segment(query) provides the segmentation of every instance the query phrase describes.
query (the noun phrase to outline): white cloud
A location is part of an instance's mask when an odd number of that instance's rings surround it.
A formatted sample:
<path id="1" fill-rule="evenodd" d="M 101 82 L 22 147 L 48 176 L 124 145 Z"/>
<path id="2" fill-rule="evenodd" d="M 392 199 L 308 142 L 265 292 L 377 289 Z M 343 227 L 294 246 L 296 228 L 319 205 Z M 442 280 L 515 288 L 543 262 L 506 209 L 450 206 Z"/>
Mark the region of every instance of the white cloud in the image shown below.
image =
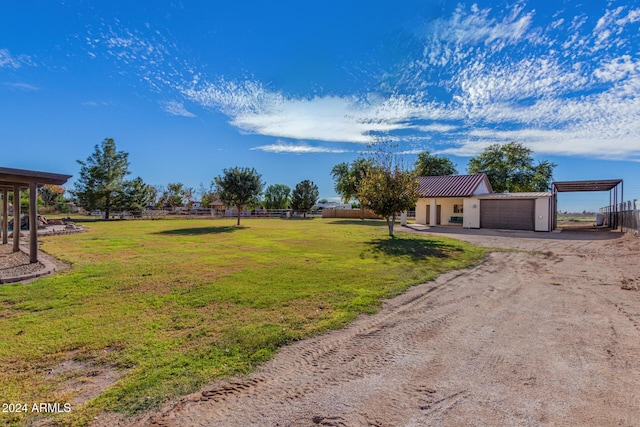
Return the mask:
<path id="1" fill-rule="evenodd" d="M 5 48 L 0 48 L 0 68 L 8 68 L 17 69 L 24 65 L 33 65 L 31 58 L 27 55 L 23 55 L 13 56 L 9 50 Z"/>
<path id="2" fill-rule="evenodd" d="M 640 43 L 636 22 L 640 22 L 640 10 L 624 6 L 604 11 L 601 17 L 573 16 L 563 9 L 542 26 L 536 25 L 536 13 L 522 1 L 517 1 L 509 10 L 458 6 L 451 16 L 433 21 L 424 34 L 422 50 L 397 68 L 401 70 L 378 88 L 367 88 L 357 94 L 291 95 L 257 80 L 206 76 L 179 58 L 177 47 L 155 32 L 146 38 L 136 31 L 107 29 L 98 37 L 87 37 L 87 43 L 95 55 L 101 48 L 120 63 L 131 67 L 154 89 L 225 114 L 230 124 L 242 132 L 296 141 L 345 142 L 367 144 L 388 139 L 404 145 L 405 153 L 418 152 L 415 142 L 420 142 L 420 152 L 428 143 L 432 152 L 474 156 L 491 143 L 520 141 L 541 154 L 640 159 L 640 62 L 637 58 L 637 47 Z M 278 141 L 252 149 L 276 153 L 341 153 L 347 150 Z M 193 116 L 180 100 L 163 104 L 164 110 L 175 115 Z"/>
<path id="3" fill-rule="evenodd" d="M 34 85 L 26 83 L 20 82 L 2 82 L 1 84 L 4 86 L 9 87 L 15 89 L 26 91 L 35 91 L 40 90 L 40 88 Z"/>
<path id="4" fill-rule="evenodd" d="M 442 124 L 435 123 L 435 124 L 415 126 L 415 130 L 416 129 L 422 132 L 447 133 L 455 130 L 459 127 L 457 126 L 446 124 Z"/>
<path id="5" fill-rule="evenodd" d="M 20 63 L 15 59 L 13 57 L 10 52 L 6 49 L 0 49 L 0 68 L 18 68 L 20 67 Z"/>
<path id="6" fill-rule="evenodd" d="M 316 146 L 311 146 L 307 144 L 295 144 L 279 141 L 275 144 L 272 144 L 254 147 L 250 150 L 255 150 L 276 153 L 310 154 L 311 153 L 343 153 L 352 152 L 349 150 Z"/>
<path id="7" fill-rule="evenodd" d="M 111 102 L 101 101 L 83 101 L 85 102 L 81 102 L 81 105 L 89 107 L 96 107 L 111 106 L 115 105 Z"/>
<path id="8" fill-rule="evenodd" d="M 407 122 L 414 117 L 431 117 L 435 110 L 426 105 L 416 105 L 410 98 L 398 96 L 386 98 L 380 98 L 373 95 L 363 98 L 343 96 L 318 96 L 310 98 L 288 97 L 281 93 L 270 91 L 257 81 L 231 82 L 221 80 L 216 83 L 200 83 L 197 79 L 195 84 L 187 88 L 180 88 L 185 97 L 201 105 L 221 110 L 231 117 L 231 124 L 248 133 L 302 140 L 315 140 L 337 142 L 374 143 L 377 135 L 411 127 Z"/>
<path id="9" fill-rule="evenodd" d="M 169 114 L 174 116 L 191 117 L 189 118 L 196 117 L 196 115 L 190 112 L 184 107 L 183 103 L 176 101 L 161 102 L 162 109 Z"/>

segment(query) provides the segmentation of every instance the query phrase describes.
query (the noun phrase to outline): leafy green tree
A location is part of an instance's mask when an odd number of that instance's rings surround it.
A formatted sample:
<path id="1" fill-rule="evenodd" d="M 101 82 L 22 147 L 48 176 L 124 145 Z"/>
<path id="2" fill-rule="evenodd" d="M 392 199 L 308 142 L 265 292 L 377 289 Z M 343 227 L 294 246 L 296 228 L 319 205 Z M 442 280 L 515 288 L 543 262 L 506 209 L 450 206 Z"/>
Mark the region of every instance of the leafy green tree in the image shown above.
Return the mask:
<path id="1" fill-rule="evenodd" d="M 470 159 L 468 166 L 469 173 L 485 173 L 488 177 L 494 191 L 499 192 L 539 192 L 548 191 L 551 183 L 554 168 L 556 164 L 547 161 L 543 161 L 535 165 L 532 156 L 532 151 L 520 143 L 512 142 L 503 145 L 495 144 L 488 147 L 479 155 Z"/>
<path id="2" fill-rule="evenodd" d="M 240 226 L 240 219 L 242 210 L 247 206 L 254 206 L 259 204 L 259 198 L 262 192 L 264 184 L 261 180 L 261 175 L 253 168 L 245 168 L 235 167 L 231 169 L 224 169 L 222 175 L 215 178 L 216 186 L 216 190 L 219 195 L 221 201 L 227 206 L 235 206 L 237 209 L 237 225 Z"/>
<path id="3" fill-rule="evenodd" d="M 413 173 L 403 169 L 398 165 L 392 165 L 391 161 L 385 161 L 377 164 L 369 169 L 361 181 L 359 192 L 362 202 L 375 213 L 385 218 L 390 236 L 394 235 L 394 226 L 397 215 L 406 210 L 413 209 L 419 197 L 419 184 Z"/>
<path id="4" fill-rule="evenodd" d="M 169 183 L 163 195 L 164 203 L 169 205 L 173 209 L 179 206 L 182 206 L 184 201 L 185 196 L 184 185 L 183 183 L 178 182 L 176 183 Z"/>
<path id="5" fill-rule="evenodd" d="M 46 184 L 39 188 L 39 195 L 45 207 L 50 208 L 58 208 L 63 200 L 63 195 L 65 191 L 64 187 L 58 185 Z"/>
<path id="6" fill-rule="evenodd" d="M 303 216 L 306 217 L 306 212 L 312 208 L 316 203 L 319 196 L 318 188 L 312 181 L 304 180 L 296 185 L 291 197 L 291 208 L 297 212 L 303 212 Z"/>
<path id="7" fill-rule="evenodd" d="M 366 172 L 372 165 L 371 160 L 363 158 L 358 158 L 349 164 L 345 162 L 335 165 L 330 173 L 335 181 L 334 188 L 338 195 L 342 198 L 345 203 L 349 203 L 353 199 L 357 200 L 361 210 L 361 219 L 364 219 L 364 206 L 361 202 L 359 192 L 361 181 Z"/>
<path id="8" fill-rule="evenodd" d="M 275 184 L 267 187 L 264 194 L 264 199 L 263 204 L 266 209 L 285 209 L 288 207 L 291 190 L 288 186 L 281 184 Z"/>
<path id="9" fill-rule="evenodd" d="M 430 154 L 429 152 L 423 152 L 419 154 L 415 164 L 415 172 L 416 176 L 432 176 L 453 175 L 457 175 L 458 173 L 454 163 L 448 158 Z"/>
<path id="10" fill-rule="evenodd" d="M 128 153 L 117 150 L 115 142 L 112 138 L 107 138 L 100 145 L 96 145 L 94 152 L 86 161 L 77 161 L 81 166 L 80 174 L 73 191 L 71 192 L 80 206 L 89 211 L 98 210 L 104 211 L 104 218 L 108 219 L 111 212 L 119 201 L 125 185 L 125 177 L 129 172 Z"/>

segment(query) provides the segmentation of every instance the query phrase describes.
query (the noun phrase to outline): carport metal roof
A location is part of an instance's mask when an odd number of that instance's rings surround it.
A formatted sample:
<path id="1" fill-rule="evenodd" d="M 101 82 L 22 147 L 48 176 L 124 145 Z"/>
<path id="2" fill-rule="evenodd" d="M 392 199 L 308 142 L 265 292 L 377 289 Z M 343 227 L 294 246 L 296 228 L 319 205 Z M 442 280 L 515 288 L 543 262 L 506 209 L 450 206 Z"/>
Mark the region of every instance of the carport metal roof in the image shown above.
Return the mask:
<path id="1" fill-rule="evenodd" d="M 609 219 L 608 225 L 615 230 L 619 224 L 623 223 L 624 211 L 620 207 L 619 202 L 624 201 L 624 184 L 622 179 L 611 179 L 609 180 L 596 180 L 574 181 L 565 181 L 552 183 L 552 190 L 555 195 L 560 192 L 584 192 L 609 191 L 609 206 L 605 209 Z M 557 228 L 557 209 L 554 215 L 554 228 Z M 622 226 L 620 231 L 623 232 Z"/>
<path id="2" fill-rule="evenodd" d="M 610 191 L 624 181 L 621 179 L 613 179 L 611 180 L 595 180 L 554 182 L 552 187 L 558 192 L 578 192 L 601 191 Z"/>

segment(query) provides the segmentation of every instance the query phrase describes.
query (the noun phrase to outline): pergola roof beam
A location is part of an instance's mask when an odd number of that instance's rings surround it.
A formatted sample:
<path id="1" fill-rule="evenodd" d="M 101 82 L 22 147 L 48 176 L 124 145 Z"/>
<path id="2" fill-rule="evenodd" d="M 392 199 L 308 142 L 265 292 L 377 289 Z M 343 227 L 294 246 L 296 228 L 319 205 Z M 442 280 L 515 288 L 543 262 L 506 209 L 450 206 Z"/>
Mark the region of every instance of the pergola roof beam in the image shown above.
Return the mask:
<path id="1" fill-rule="evenodd" d="M 17 169 L 0 167 L 0 185 L 10 185 L 17 184 L 23 186 L 27 186 L 31 183 L 44 184 L 61 185 L 65 184 L 71 175 L 58 174 L 54 173 Z"/>

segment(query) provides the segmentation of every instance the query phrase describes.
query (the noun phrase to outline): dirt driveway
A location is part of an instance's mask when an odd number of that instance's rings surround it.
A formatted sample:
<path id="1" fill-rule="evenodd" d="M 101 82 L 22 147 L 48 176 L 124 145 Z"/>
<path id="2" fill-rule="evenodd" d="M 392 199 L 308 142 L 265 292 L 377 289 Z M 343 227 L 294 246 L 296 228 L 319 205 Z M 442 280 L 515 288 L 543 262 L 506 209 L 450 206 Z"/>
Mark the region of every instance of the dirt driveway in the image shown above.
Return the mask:
<path id="1" fill-rule="evenodd" d="M 434 232 L 486 246 L 527 250 L 532 252 L 493 252 L 481 266 L 440 276 L 436 281 L 414 287 L 405 294 L 387 302 L 379 314 L 362 317 L 348 328 L 298 343 L 282 350 L 277 357 L 253 374 L 230 382 L 217 382 L 136 421 L 137 425 L 180 426 L 455 426 L 552 425 L 633 426 L 640 421 L 640 239 L 617 233 L 564 232 L 556 233 L 497 232 L 441 228 Z"/>

